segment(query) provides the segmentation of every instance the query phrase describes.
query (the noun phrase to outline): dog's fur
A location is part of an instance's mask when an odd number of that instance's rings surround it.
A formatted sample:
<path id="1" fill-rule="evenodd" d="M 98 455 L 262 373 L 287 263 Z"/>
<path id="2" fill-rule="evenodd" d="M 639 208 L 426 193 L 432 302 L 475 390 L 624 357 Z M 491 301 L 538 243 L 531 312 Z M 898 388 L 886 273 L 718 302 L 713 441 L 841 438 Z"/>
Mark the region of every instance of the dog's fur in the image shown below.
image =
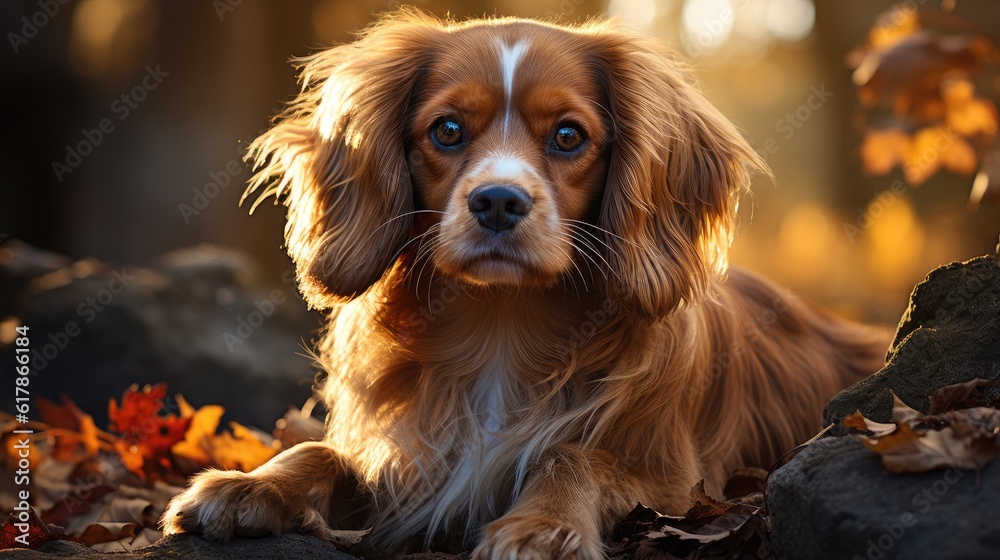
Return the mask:
<path id="1" fill-rule="evenodd" d="M 717 495 L 733 469 L 746 465 L 769 466 L 778 456 L 818 431 L 822 406 L 839 389 L 881 367 L 887 334 L 846 323 L 748 273 L 725 267 L 738 200 L 761 161 L 735 128 L 692 86 L 687 70 L 668 49 L 602 22 L 566 27 L 512 18 L 446 23 L 412 11 L 385 16 L 354 43 L 332 48 L 303 61 L 302 92 L 277 123 L 251 146 L 259 170 L 250 187 L 281 196 L 288 206 L 287 249 L 296 264 L 300 289 L 311 306 L 330 310 L 328 327 L 317 351 L 327 376 L 322 392 L 329 409 L 324 442 L 297 445 L 251 473 L 208 471 L 172 502 L 163 520 L 167 532 L 190 531 L 214 540 L 295 530 L 324 536 L 350 513 L 347 499 L 359 481 L 371 496 L 372 542 L 379 551 L 476 545 L 476 558 L 602 558 L 602 531 L 638 502 L 675 515 L 688 508 L 690 488 L 700 479 Z M 512 184 L 530 196 L 531 210 L 503 232 L 480 226 L 469 206 L 470 191 L 482 184 Z M 441 118 L 458 121 L 466 135 L 458 147 L 443 148 L 430 139 Z M 553 131 L 575 126 L 586 140 L 573 154 L 554 148 Z"/>

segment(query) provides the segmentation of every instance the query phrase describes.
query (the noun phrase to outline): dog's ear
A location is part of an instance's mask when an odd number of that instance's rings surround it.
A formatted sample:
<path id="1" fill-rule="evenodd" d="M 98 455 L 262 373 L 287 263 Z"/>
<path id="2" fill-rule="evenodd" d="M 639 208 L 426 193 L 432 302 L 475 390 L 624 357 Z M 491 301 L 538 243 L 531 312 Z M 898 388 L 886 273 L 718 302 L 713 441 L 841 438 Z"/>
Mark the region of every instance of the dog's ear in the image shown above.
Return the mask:
<path id="1" fill-rule="evenodd" d="M 288 208 L 285 232 L 286 248 L 295 264 L 300 288 L 310 306 L 321 309 L 358 297 L 386 274 L 410 236 L 414 201 L 404 147 L 410 100 L 428 46 L 435 43 L 439 30 L 436 20 L 413 13 L 400 13 L 380 20 L 357 40 L 300 60 L 301 93 L 278 118 L 275 125 L 252 143 L 248 154 L 257 169 L 246 194 L 266 184 L 256 203 L 272 194 L 281 197 Z"/>
<path id="2" fill-rule="evenodd" d="M 668 48 L 614 29 L 595 38 L 598 45 L 595 62 L 613 124 L 609 171 L 599 221 L 609 248 L 606 257 L 614 274 L 609 274 L 610 294 L 616 294 L 628 309 L 653 318 L 664 317 L 682 303 L 701 296 L 714 276 L 725 272 L 739 198 L 748 189 L 750 172 L 767 167 L 731 122 L 716 109 L 691 82 L 687 68 Z"/>

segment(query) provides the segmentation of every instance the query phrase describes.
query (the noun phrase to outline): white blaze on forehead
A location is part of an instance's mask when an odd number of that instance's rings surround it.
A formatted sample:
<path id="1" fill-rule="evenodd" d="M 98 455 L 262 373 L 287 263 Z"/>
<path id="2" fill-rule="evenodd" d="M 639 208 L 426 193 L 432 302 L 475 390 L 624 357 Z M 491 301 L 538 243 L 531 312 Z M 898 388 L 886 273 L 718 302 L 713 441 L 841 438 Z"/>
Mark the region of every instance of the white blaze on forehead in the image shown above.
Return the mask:
<path id="1" fill-rule="evenodd" d="M 528 46 L 528 42 L 524 40 L 519 40 L 512 47 L 500 40 L 498 44 L 500 51 L 500 62 L 503 79 L 506 101 L 506 110 L 504 120 L 504 129 L 505 135 L 508 131 L 510 118 L 514 76 L 517 65 L 523 56 Z"/>
<path id="2" fill-rule="evenodd" d="M 539 177 L 535 168 L 523 159 L 514 155 L 504 152 L 494 152 L 485 157 L 479 164 L 474 167 L 470 173 L 471 176 L 477 176 L 485 173 L 491 180 L 503 180 L 518 181 L 526 176 Z"/>

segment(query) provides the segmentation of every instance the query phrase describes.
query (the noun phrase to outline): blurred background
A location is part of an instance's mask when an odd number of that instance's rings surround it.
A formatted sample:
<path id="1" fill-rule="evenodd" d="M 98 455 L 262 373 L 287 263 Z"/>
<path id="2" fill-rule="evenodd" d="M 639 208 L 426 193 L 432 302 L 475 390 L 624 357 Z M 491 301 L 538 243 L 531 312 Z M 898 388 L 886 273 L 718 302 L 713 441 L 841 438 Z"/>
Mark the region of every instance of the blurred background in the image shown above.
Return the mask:
<path id="1" fill-rule="evenodd" d="M 992 39 L 1000 35 L 1000 3 L 990 1 L 774 0 L 415 0 L 413 4 L 441 16 L 515 15 L 573 22 L 606 13 L 645 33 L 671 42 L 690 59 L 709 98 L 737 123 L 772 168 L 775 178 L 756 177 L 753 197 L 745 202 L 732 260 L 851 317 L 895 324 L 912 286 L 937 265 L 994 251 L 1000 222 L 988 160 L 997 128 L 993 100 L 998 95 Z M 77 259 L 88 257 L 119 263 L 144 263 L 167 251 L 186 246 L 239 248 L 262 264 L 262 274 L 274 285 L 291 266 L 281 249 L 283 209 L 265 203 L 251 216 L 238 202 L 249 173 L 241 161 L 242 150 L 297 88 L 289 58 L 347 40 L 381 12 L 399 7 L 395 0 L 304 0 L 284 3 L 247 0 L 180 2 L 145 0 L 5 0 L 0 7 L 0 27 L 5 33 L 1 95 L 9 134 L 0 155 L 3 174 L 0 231 L 30 244 Z M 928 123 L 949 124 L 955 99 L 964 104 L 964 121 L 945 131 L 929 155 L 914 152 Z M 900 41 L 911 41 L 905 52 L 884 54 Z M 974 182 L 980 193 L 970 205 Z"/>

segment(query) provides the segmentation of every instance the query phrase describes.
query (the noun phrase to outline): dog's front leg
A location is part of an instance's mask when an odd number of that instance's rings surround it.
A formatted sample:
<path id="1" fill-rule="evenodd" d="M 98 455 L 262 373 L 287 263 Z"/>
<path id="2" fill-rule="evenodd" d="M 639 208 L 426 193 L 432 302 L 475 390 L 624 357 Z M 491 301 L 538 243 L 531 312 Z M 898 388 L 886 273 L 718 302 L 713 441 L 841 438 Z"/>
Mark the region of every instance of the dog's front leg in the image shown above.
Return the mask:
<path id="1" fill-rule="evenodd" d="M 342 459 L 328 446 L 319 442 L 300 443 L 281 453 L 251 472 L 208 470 L 196 476 L 188 489 L 171 500 L 162 519 L 165 534 L 187 532 L 200 535 L 209 540 L 226 541 L 235 536 L 253 536 L 274 535 L 294 531 L 334 540 L 327 521 L 335 488 L 350 479 Z"/>
<path id="2" fill-rule="evenodd" d="M 601 451 L 584 451 L 575 446 L 566 445 L 547 450 L 529 476 L 525 488 L 513 507 L 508 513 L 486 526 L 482 541 L 473 554 L 475 560 L 519 559 L 524 560 L 549 560 L 560 559 L 599 560 L 605 558 L 602 542 L 602 532 L 615 519 L 627 512 L 640 492 L 635 480 L 612 454 Z"/>

